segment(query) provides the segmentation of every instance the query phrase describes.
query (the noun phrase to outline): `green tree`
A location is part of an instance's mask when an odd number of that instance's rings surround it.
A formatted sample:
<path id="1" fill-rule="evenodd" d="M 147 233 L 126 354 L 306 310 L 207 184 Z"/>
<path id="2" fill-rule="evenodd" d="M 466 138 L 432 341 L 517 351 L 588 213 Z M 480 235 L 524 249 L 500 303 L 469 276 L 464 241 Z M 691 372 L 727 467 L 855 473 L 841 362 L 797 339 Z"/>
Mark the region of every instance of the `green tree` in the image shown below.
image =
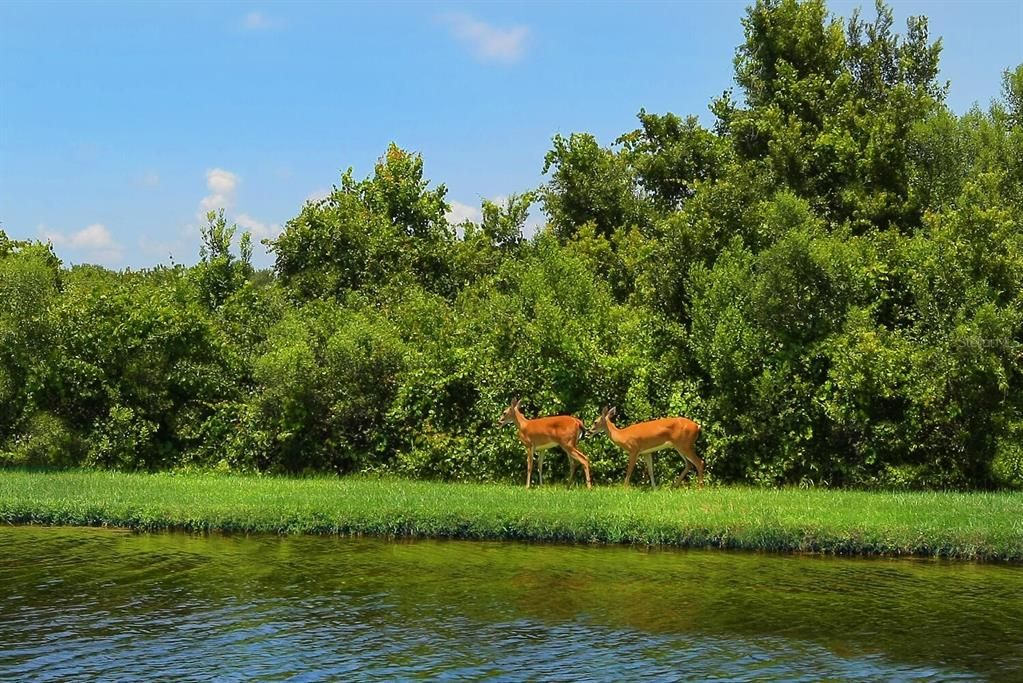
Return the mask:
<path id="1" fill-rule="evenodd" d="M 299 298 L 343 297 L 352 290 L 380 287 L 392 281 L 420 284 L 433 291 L 451 294 L 454 288 L 451 260 L 454 232 L 444 216 L 449 207 L 445 201 L 446 189 L 442 184 L 432 191 L 428 189 L 429 182 L 423 178 L 423 162 L 419 155 L 409 153 L 392 144 L 377 164 L 373 176 L 362 181 L 355 182 L 351 168 L 342 176 L 340 185 L 324 200 L 306 203 L 299 215 L 287 223 L 283 233 L 268 244 L 276 256 L 275 271 L 284 285 L 292 289 Z"/>
<path id="2" fill-rule="evenodd" d="M 674 114 L 650 114 L 641 109 L 638 116 L 642 127 L 620 137 L 617 142 L 623 146 L 623 156 L 635 171 L 638 182 L 660 212 L 664 213 L 680 209 L 695 192 L 697 182 L 715 180 L 720 174 L 728 153 L 727 143 L 701 126 L 695 116 L 689 116 L 684 119 Z"/>
<path id="3" fill-rule="evenodd" d="M 47 374 L 46 352 L 52 345 L 53 332 L 49 314 L 51 306 L 60 297 L 63 281 L 60 264 L 49 245 L 8 239 L 4 232 L 0 230 L 0 463 L 5 459 L 36 464 L 51 464 L 47 461 L 53 454 L 53 448 L 40 444 L 40 439 L 48 443 L 52 434 L 60 442 L 63 425 L 49 417 L 30 423 L 37 409 L 33 394 L 42 374 Z M 4 457 L 4 450 L 13 455 Z"/>
<path id="4" fill-rule="evenodd" d="M 237 229 L 236 224 L 228 227 L 223 208 L 217 212 L 211 211 L 207 213 L 207 225 L 201 229 L 200 262 L 194 267 L 194 275 L 202 297 L 209 308 L 214 309 L 220 307 L 232 293 L 238 290 L 253 273 L 251 262 L 252 254 L 251 235 L 247 231 L 241 234 L 238 258 L 231 251 L 231 244 Z"/>
<path id="5" fill-rule="evenodd" d="M 912 127 L 940 107 L 946 88 L 936 81 L 941 42 L 929 43 L 926 18 L 911 17 L 904 40 L 892 34 L 892 10 L 878 1 L 876 19 L 867 25 L 855 11 L 844 32 L 840 21 L 830 18 L 823 0 L 758 0 L 743 21 L 746 39 L 735 55 L 736 81 L 742 89 L 745 107 L 738 106 L 727 94 L 713 104 L 720 131 L 730 137 L 740 157 L 766 165 L 779 180 L 838 223 L 850 219 L 859 230 L 892 226 L 907 230 L 919 225 L 920 208 L 909 202 L 908 146 Z"/>
<path id="6" fill-rule="evenodd" d="M 584 133 L 574 133 L 566 139 L 559 134 L 553 138 L 553 149 L 546 154 L 542 173 L 551 173 L 551 178 L 539 191 L 540 200 L 555 232 L 562 239 L 569 239 L 581 225 L 593 222 L 599 234 L 609 237 L 619 226 L 646 225 L 647 207 L 637 195 L 636 178 L 634 171 L 620 154 L 600 146 L 592 135 Z"/>
<path id="7" fill-rule="evenodd" d="M 482 221 L 477 224 L 470 220 L 460 226 L 462 233 L 454 249 L 454 274 L 458 289 L 493 275 L 506 259 L 515 258 L 524 241 L 523 232 L 529 213 L 529 209 L 534 200 L 534 193 L 529 192 L 519 195 L 511 194 L 502 205 L 485 199 L 482 203 Z"/>

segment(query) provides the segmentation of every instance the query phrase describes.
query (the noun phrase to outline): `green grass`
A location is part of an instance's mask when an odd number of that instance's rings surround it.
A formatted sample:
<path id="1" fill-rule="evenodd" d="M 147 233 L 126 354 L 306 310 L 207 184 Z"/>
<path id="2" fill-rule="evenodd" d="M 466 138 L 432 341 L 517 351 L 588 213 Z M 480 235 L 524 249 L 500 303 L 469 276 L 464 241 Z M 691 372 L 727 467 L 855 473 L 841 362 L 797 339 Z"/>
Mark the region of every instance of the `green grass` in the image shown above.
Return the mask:
<path id="1" fill-rule="evenodd" d="M 127 474 L 108 472 L 37 473 L 0 470 L 0 520 L 12 524 L 115 526 L 147 531 L 160 529 L 291 534 L 295 533 L 638 544 L 843 554 L 934 556 L 990 560 L 1023 560 L 1023 493 L 879 492 L 719 487 L 651 491 L 638 488 L 566 489 L 562 484 L 535 489 L 499 484 L 459 484 L 354 478 L 288 478 L 202 474 Z"/>

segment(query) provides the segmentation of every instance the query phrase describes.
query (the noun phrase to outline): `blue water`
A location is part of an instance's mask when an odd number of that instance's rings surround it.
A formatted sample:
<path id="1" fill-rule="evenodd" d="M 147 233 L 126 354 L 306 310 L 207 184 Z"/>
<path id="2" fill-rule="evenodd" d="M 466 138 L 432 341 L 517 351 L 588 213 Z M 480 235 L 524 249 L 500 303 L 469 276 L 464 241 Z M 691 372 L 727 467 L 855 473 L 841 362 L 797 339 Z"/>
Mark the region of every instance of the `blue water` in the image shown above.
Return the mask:
<path id="1" fill-rule="evenodd" d="M 480 680 L 863 680 L 1023 680 L 1023 567 L 932 561 L 855 560 L 697 551 L 647 551 L 638 549 L 466 542 L 392 542 L 362 539 L 147 535 L 108 530 L 11 527 L 0 530 L 0 679 L 43 681 L 90 680 Z"/>

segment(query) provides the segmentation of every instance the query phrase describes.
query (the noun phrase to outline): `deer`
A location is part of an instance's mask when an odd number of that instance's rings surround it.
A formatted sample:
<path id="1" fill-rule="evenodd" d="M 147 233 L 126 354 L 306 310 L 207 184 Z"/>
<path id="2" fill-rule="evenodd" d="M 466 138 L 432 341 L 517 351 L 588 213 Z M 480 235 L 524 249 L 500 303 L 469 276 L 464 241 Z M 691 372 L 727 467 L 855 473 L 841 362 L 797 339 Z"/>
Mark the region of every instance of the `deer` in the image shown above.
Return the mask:
<path id="1" fill-rule="evenodd" d="M 539 485 L 543 484 L 542 475 L 544 454 L 545 450 L 558 446 L 569 456 L 570 468 L 569 481 L 573 482 L 577 464 L 582 464 L 584 470 L 587 488 L 592 488 L 589 458 L 577 448 L 578 441 L 585 433 L 585 425 L 580 419 L 567 415 L 561 415 L 528 419 L 519 411 L 520 399 L 516 398 L 503 413 L 498 423 L 499 428 L 513 423 L 518 427 L 517 436 L 527 449 L 527 466 L 526 489 L 530 488 L 532 473 L 534 453 L 538 451 L 539 477 Z"/>
<path id="2" fill-rule="evenodd" d="M 627 488 L 639 456 L 644 456 L 652 488 L 656 488 L 653 469 L 653 452 L 672 447 L 685 459 L 685 469 L 674 481 L 673 486 L 678 486 L 695 465 L 700 487 L 703 482 L 704 461 L 696 455 L 694 446 L 701 429 L 697 423 L 687 418 L 681 417 L 657 419 L 638 423 L 620 429 L 611 422 L 617 411 L 614 407 L 608 407 L 603 409 L 590 429 L 591 434 L 605 433 L 618 446 L 630 454 L 624 484 Z"/>

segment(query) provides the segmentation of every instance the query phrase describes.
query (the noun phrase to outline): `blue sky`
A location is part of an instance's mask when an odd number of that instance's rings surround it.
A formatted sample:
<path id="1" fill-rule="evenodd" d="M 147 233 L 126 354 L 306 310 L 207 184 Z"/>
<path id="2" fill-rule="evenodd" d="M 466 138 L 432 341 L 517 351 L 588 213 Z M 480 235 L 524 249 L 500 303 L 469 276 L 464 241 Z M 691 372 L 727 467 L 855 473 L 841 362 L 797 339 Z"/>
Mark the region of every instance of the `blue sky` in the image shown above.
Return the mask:
<path id="1" fill-rule="evenodd" d="M 309 198 L 326 192 L 349 165 L 363 178 L 390 141 L 423 154 L 428 178 L 446 184 L 456 214 L 472 216 L 482 198 L 496 198 L 539 185 L 544 155 L 554 134 L 588 130 L 606 143 L 636 126 L 636 111 L 695 113 L 709 124 L 708 102 L 732 84 L 732 56 L 741 39 L 745 2 L 611 3 L 366 3 L 18 2 L 0 1 L 0 225 L 11 237 L 53 240 L 57 252 L 67 263 L 94 262 L 117 268 L 197 260 L 199 215 L 207 207 L 224 206 L 230 219 L 261 237 L 274 234 Z M 998 95 L 1002 70 L 1023 62 L 1023 1 L 923 2 L 892 1 L 900 30 L 909 14 L 927 14 L 933 37 L 943 37 L 942 77 L 952 82 L 948 103 L 958 113 Z M 832 12 L 846 16 L 861 2 L 831 2 Z M 272 261 L 257 248 L 259 265 Z"/>

